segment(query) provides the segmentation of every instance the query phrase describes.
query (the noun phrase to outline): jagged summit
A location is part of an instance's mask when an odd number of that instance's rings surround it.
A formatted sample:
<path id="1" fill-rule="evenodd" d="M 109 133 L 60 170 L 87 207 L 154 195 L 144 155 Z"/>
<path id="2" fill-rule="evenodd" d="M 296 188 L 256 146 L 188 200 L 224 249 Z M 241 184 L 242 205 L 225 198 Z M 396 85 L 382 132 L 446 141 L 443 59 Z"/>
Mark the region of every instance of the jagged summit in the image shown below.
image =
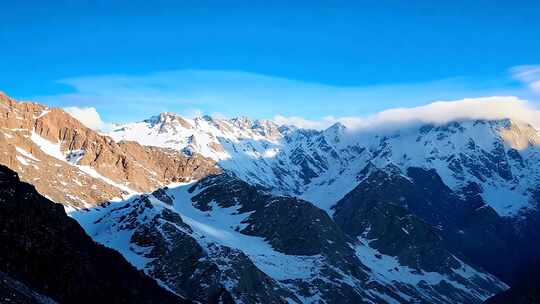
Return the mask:
<path id="1" fill-rule="evenodd" d="M 151 117 L 142 121 L 146 122 L 151 123 L 153 124 L 170 121 L 181 117 L 177 114 L 172 112 L 163 112 L 159 114 Z"/>
<path id="2" fill-rule="evenodd" d="M 237 127 L 244 129 L 248 129 L 252 128 L 253 124 L 253 123 L 250 119 L 245 116 L 238 116 L 240 117 L 236 117 L 229 120 L 231 123 Z"/>
<path id="3" fill-rule="evenodd" d="M 326 129 L 326 131 L 331 132 L 340 132 L 346 129 L 346 126 L 340 122 L 336 122 Z"/>
<path id="4" fill-rule="evenodd" d="M 167 132 L 169 129 L 174 130 L 179 126 L 185 128 L 193 128 L 192 124 L 187 120 L 183 118 L 179 115 L 171 112 L 163 112 L 158 115 L 153 116 L 148 119 L 142 121 L 153 127 L 159 127 L 161 133 Z"/>

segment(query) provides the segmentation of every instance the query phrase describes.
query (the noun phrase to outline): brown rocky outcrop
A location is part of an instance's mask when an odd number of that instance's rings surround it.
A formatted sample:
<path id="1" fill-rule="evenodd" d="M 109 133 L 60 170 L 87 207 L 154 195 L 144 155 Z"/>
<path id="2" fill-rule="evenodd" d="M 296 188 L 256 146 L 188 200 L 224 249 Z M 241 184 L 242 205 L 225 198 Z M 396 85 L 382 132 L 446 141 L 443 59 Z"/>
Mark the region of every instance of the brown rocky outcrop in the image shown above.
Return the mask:
<path id="1" fill-rule="evenodd" d="M 143 146 L 134 142 L 115 142 L 110 137 L 102 135 L 86 126 L 60 108 L 49 108 L 41 104 L 29 102 L 19 102 L 0 92 L 0 163 L 5 165 L 18 172 L 22 179 L 35 185 L 39 192 L 58 202 L 77 207 L 86 207 L 118 197 L 129 192 L 147 192 L 173 182 L 181 182 L 199 178 L 221 171 L 214 162 L 198 155 L 186 156 L 170 149 Z"/>

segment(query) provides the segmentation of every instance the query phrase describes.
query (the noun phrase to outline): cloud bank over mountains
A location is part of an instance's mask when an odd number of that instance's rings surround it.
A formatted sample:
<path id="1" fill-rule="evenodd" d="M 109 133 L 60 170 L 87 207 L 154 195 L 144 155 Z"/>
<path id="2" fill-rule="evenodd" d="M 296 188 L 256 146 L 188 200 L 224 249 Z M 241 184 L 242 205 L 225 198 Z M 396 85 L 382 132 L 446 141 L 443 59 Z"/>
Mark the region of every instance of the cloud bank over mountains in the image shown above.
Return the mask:
<path id="1" fill-rule="evenodd" d="M 540 112 L 531 103 L 512 96 L 493 96 L 495 97 L 472 98 L 453 101 L 440 101 L 417 107 L 388 109 L 371 115 L 363 116 L 335 117 L 329 116 L 319 120 L 310 120 L 299 117 L 287 117 L 278 115 L 273 119 L 279 124 L 289 124 L 307 128 L 323 129 L 338 122 L 353 130 L 374 131 L 404 127 L 411 125 L 426 123 L 441 124 L 459 120 L 467 120 L 484 119 L 488 120 L 511 119 L 529 123 L 535 127 L 540 129 Z"/>
<path id="2" fill-rule="evenodd" d="M 277 115 L 271 119 L 279 125 L 292 125 L 302 128 L 316 129 L 321 130 L 339 122 L 353 131 L 386 131 L 424 123 L 442 124 L 454 121 L 484 119 L 489 120 L 510 119 L 529 123 L 540 130 L 540 111 L 530 102 L 511 96 L 495 96 L 493 97 L 472 98 L 453 101 L 439 101 L 416 107 L 390 109 L 364 116 L 352 116 L 338 117 L 328 116 L 318 120 L 312 120 L 297 116 L 288 117 L 281 115 Z M 103 131 L 110 130 L 115 125 L 103 121 L 96 109 L 92 107 L 82 108 L 68 106 L 65 110 L 88 127 Z M 191 115 L 181 115 L 190 119 L 202 113 L 196 112 Z"/>

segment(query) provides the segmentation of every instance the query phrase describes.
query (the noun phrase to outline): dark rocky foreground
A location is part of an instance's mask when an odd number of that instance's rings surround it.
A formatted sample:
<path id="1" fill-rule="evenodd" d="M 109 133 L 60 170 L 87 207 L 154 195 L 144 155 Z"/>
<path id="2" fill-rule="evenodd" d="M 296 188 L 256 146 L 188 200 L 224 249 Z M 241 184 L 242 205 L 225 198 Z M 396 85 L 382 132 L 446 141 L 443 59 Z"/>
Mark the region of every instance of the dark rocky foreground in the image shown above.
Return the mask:
<path id="1" fill-rule="evenodd" d="M 519 280 L 508 290 L 494 296 L 486 301 L 485 304 L 504 304 L 508 303 L 517 304 L 535 304 L 540 303 L 540 283 L 538 280 L 538 275 L 540 272 L 540 263 L 538 260 L 524 267 L 519 273 Z"/>
<path id="2" fill-rule="evenodd" d="M 134 268 L 117 252 L 94 242 L 75 221 L 67 216 L 62 205 L 54 203 L 38 194 L 33 186 L 20 181 L 17 174 L 3 166 L 0 166 L 0 243 L 3 247 L 0 251 L 0 302 L 5 303 L 179 303 L 188 302 L 160 287 L 156 282 Z"/>
<path id="3" fill-rule="evenodd" d="M 33 290 L 20 281 L 16 280 L 9 276 L 4 273 L 0 272 L 0 299 L 1 303 L 22 304 L 56 304 L 57 302 L 48 297 L 38 293 Z"/>

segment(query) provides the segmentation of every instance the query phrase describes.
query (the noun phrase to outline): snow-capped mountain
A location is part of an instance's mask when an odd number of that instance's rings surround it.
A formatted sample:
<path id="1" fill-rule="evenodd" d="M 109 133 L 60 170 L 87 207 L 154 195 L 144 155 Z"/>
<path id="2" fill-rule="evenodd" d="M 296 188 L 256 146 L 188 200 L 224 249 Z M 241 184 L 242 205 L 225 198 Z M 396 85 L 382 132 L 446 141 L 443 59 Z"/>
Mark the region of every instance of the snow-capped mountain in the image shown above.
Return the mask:
<path id="1" fill-rule="evenodd" d="M 540 252 L 538 246 L 527 245 L 531 239 L 539 239 L 538 228 L 540 138 L 537 130 L 525 123 L 506 119 L 498 120 L 463 120 L 440 125 L 429 124 L 413 125 L 381 131 L 354 131 L 338 123 L 323 131 L 301 129 L 274 125 L 268 121 L 261 122 L 242 119 L 220 119 L 207 117 L 186 120 L 191 128 L 186 128 L 177 123 L 169 124 L 176 115 L 164 114 L 147 121 L 123 126 L 109 134 L 116 140 L 134 140 L 143 144 L 154 145 L 202 154 L 213 159 L 228 172 L 252 184 L 261 186 L 276 194 L 292 195 L 311 202 L 335 218 L 339 201 L 359 187 L 371 184 L 375 172 L 382 169 L 389 177 L 379 182 L 389 190 L 380 190 L 395 194 L 386 199 L 407 209 L 440 230 L 449 248 L 466 256 L 474 262 L 511 281 L 512 264 L 518 264 Z M 501 257 L 486 255 L 486 251 L 503 252 L 510 263 L 502 263 Z M 439 195 L 426 195 L 430 189 L 439 189 Z M 207 138 L 196 145 L 190 145 L 195 138 Z M 156 135 L 163 139 L 159 142 L 148 141 Z M 265 125 L 267 131 L 261 133 L 259 125 Z M 406 192 L 391 192 L 397 188 Z M 529 249 L 515 249 L 516 243 L 520 247 Z"/>
<path id="2" fill-rule="evenodd" d="M 117 141 L 124 140 L 132 140 L 147 145 L 170 148 L 181 152 L 187 155 L 200 154 L 219 162 L 221 167 L 233 172 L 243 179 L 260 185 L 295 191 L 301 187 L 302 183 L 293 174 L 290 160 L 282 156 L 285 147 L 282 143 L 288 128 L 280 128 L 271 121 L 258 121 L 252 122 L 245 118 L 239 118 L 227 120 L 205 116 L 192 119 L 186 119 L 171 113 L 164 113 L 144 121 L 121 126 L 108 134 Z"/>
<path id="3" fill-rule="evenodd" d="M 185 119 L 170 113 L 164 113 L 142 122 L 124 125 L 108 134 L 115 140 L 133 140 L 145 145 L 171 148 L 189 154 L 198 153 L 217 161 L 222 168 L 251 183 L 271 189 L 276 193 L 294 195 L 304 198 L 327 210 L 359 183 L 360 172 L 368 163 L 380 168 L 393 164 L 404 172 L 409 166 L 436 170 L 446 184 L 455 191 L 473 182 L 481 186 L 483 199 L 502 216 L 512 216 L 535 205 L 531 203 L 532 191 L 540 179 L 539 152 L 540 137 L 535 129 L 527 124 L 509 120 L 487 121 L 482 120 L 454 122 L 444 125 L 422 125 L 379 134 L 375 132 L 355 132 L 338 123 L 323 131 L 308 130 L 279 126 L 270 121 L 251 121 L 245 118 L 221 119 L 206 116 L 193 119 Z"/>
<path id="4" fill-rule="evenodd" d="M 429 124 L 413 125 L 381 131 L 354 131 L 338 123 L 323 131 L 280 126 L 264 121 L 270 132 L 260 132 L 261 122 L 242 119 L 221 119 L 206 117 L 186 120 L 191 128 L 185 128 L 173 122 L 174 128 L 164 123 L 174 121 L 175 114 L 164 114 L 147 121 L 123 126 L 109 135 L 116 140 L 133 140 L 146 144 L 172 148 L 185 153 L 200 153 L 215 160 L 225 171 L 253 185 L 257 185 L 276 195 L 291 195 L 305 200 L 326 211 L 350 237 L 375 240 L 388 237 L 383 228 L 375 229 L 367 216 L 374 216 L 372 208 L 396 211 L 384 204 L 396 205 L 406 209 L 405 214 L 415 215 L 436 229 L 443 240 L 444 247 L 504 278 L 512 282 L 515 267 L 540 253 L 539 246 L 529 244 L 531 239 L 539 239 L 539 151 L 540 138 L 536 129 L 523 122 L 508 120 L 463 120 L 440 125 Z M 385 244 L 376 249 L 395 257 L 409 253 L 388 249 Z M 162 138 L 160 142 L 150 141 L 154 136 Z M 195 141 L 200 136 L 205 141 Z M 401 233 L 400 239 L 408 235 Z"/>

